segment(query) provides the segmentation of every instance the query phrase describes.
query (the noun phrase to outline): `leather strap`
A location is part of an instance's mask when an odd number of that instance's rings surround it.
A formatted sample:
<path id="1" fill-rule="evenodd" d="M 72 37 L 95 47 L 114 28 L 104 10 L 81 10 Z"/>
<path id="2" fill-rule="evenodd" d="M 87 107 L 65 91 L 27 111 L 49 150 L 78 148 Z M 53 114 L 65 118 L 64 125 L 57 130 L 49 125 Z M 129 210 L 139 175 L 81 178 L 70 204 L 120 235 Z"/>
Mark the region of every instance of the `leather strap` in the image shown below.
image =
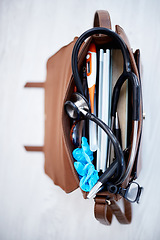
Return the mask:
<path id="1" fill-rule="evenodd" d="M 104 27 L 110 29 L 111 29 L 111 23 L 110 16 L 108 12 L 108 11 L 103 10 L 100 10 L 96 11 L 94 18 L 94 27 Z"/>
<path id="2" fill-rule="evenodd" d="M 24 146 L 24 147 L 26 151 L 30 151 L 43 152 L 44 150 L 44 146 Z"/>
<path id="3" fill-rule="evenodd" d="M 130 224 L 131 222 L 131 218 L 132 214 L 131 205 L 127 200 L 123 199 L 124 207 L 124 213 L 122 212 L 120 208 L 114 200 L 106 200 L 106 196 L 97 196 L 95 199 L 95 206 L 94 210 L 95 218 L 101 223 L 106 225 L 110 225 L 112 221 L 112 216 L 115 215 L 115 216 L 119 222 L 119 223 L 124 224 Z"/>
<path id="4" fill-rule="evenodd" d="M 27 82 L 24 87 L 27 88 L 44 88 L 44 84 L 46 83 L 43 82 Z"/>
<path id="5" fill-rule="evenodd" d="M 95 196 L 97 197 L 93 200 L 95 200 L 94 211 L 95 218 L 101 223 L 105 225 L 110 225 L 112 221 L 112 217 L 113 215 L 111 210 L 108 206 L 107 202 L 106 201 L 106 196 Z"/>
<path id="6" fill-rule="evenodd" d="M 24 87 L 27 88 L 44 88 L 45 83 L 43 82 L 27 82 Z M 43 152 L 44 150 L 44 146 L 24 146 L 24 147 L 26 151 L 37 152 Z"/>
<path id="7" fill-rule="evenodd" d="M 129 202 L 123 198 L 124 208 L 124 214 L 121 210 L 117 204 L 114 200 L 111 200 L 111 205 L 109 205 L 109 209 L 110 208 L 112 212 L 116 217 L 119 222 L 119 223 L 124 224 L 130 224 L 131 222 L 131 214 L 132 216 L 131 212 L 132 214 L 131 206 L 130 202 Z"/>

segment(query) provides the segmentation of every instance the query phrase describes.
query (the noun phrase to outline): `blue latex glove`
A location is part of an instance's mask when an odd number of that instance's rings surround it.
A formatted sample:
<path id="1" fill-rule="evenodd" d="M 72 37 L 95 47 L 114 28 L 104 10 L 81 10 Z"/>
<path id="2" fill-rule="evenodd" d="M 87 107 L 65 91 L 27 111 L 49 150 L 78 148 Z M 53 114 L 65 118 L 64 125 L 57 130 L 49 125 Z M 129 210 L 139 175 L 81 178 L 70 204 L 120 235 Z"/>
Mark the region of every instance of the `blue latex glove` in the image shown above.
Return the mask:
<path id="1" fill-rule="evenodd" d="M 72 153 L 75 160 L 78 160 L 74 162 L 74 166 L 79 176 L 80 180 L 80 186 L 83 191 L 89 192 L 99 179 L 98 173 L 93 164 L 92 165 L 93 157 L 93 152 L 91 151 L 86 138 L 84 137 L 82 137 L 82 141 L 81 148 L 76 148 Z"/>

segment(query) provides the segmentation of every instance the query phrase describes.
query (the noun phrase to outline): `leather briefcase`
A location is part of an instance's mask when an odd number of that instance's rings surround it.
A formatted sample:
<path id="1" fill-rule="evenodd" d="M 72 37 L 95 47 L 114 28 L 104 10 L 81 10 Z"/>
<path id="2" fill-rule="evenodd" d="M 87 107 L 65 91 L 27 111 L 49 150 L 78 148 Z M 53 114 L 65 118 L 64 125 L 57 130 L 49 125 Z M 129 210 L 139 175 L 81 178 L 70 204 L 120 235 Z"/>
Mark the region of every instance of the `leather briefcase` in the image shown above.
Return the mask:
<path id="1" fill-rule="evenodd" d="M 53 181 L 57 185 L 63 189 L 66 193 L 70 193 L 79 187 L 79 177 L 74 167 L 74 160 L 72 154 L 74 147 L 70 140 L 70 135 L 71 125 L 70 120 L 65 111 L 64 106 L 66 101 L 71 98 L 72 95 L 75 90 L 75 85 L 71 63 L 72 52 L 78 37 L 75 37 L 73 41 L 67 45 L 63 47 L 51 57 L 47 60 L 47 72 L 46 81 L 43 83 L 36 83 L 30 82 L 26 83 L 25 87 L 42 87 L 45 91 L 45 129 L 44 146 L 25 146 L 26 151 L 44 151 L 45 165 L 44 164 L 45 172 Z M 112 220 L 112 215 L 114 214 L 120 223 L 127 224 L 131 222 L 131 203 L 123 197 L 124 207 L 124 212 L 122 212 L 116 202 L 122 198 L 122 195 L 110 192 L 106 189 L 99 191 L 94 198 L 95 202 L 95 207 L 94 212 L 97 220 L 104 224 L 110 225 Z M 139 106 L 139 116 L 135 150 L 136 152 L 132 165 L 127 176 L 121 184 L 121 188 L 125 190 L 131 182 L 137 178 L 140 167 L 140 146 L 142 131 L 142 126 L 143 118 L 142 114 L 143 110 L 142 103 L 142 93 L 140 89 Z M 112 38 L 103 34 L 95 34 L 85 41 L 80 49 L 78 56 L 78 67 L 80 72 L 81 70 L 88 50 L 89 44 L 93 41 L 98 46 L 102 46 L 106 45 L 115 50 L 118 48 Z M 115 32 L 122 40 L 127 48 L 129 55 L 131 65 L 131 69 L 137 78 L 139 86 L 141 87 L 140 64 L 140 51 L 136 50 L 134 53 L 130 46 L 128 39 L 124 31 L 120 26 L 116 25 L 115 28 Z M 133 132 L 132 109 L 133 101 L 132 103 L 133 93 L 131 89 L 131 85 L 128 80 L 127 91 L 128 121 L 123 124 L 128 126 L 127 137 L 130 146 L 125 150 L 126 158 L 126 166 L 129 164 L 128 161 L 130 154 L 130 149 L 133 144 Z M 112 30 L 111 29 L 111 23 L 109 13 L 106 11 L 100 10 L 95 13 L 94 22 L 94 28 L 100 27 Z M 113 62 L 116 61 L 118 52 L 115 51 Z M 87 192 L 82 191 L 84 198 L 87 198 Z M 115 66 L 115 79 L 118 73 Z M 119 106 L 120 114 L 124 113 Z M 125 85 L 123 89 L 127 89 Z"/>

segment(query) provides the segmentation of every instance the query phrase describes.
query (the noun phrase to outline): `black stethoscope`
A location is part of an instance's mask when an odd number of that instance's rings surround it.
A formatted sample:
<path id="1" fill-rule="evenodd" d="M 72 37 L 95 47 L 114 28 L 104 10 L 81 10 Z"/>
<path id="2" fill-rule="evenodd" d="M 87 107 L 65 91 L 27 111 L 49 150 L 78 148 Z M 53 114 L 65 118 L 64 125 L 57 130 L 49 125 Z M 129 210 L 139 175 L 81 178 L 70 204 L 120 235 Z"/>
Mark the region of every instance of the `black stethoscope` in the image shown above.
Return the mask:
<path id="1" fill-rule="evenodd" d="M 74 81 L 77 88 L 77 92 L 72 94 L 71 100 L 65 103 L 65 109 L 70 118 L 74 119 L 78 119 L 82 117 L 90 120 L 94 122 L 105 131 L 112 143 L 115 149 L 116 159 L 107 169 L 101 176 L 99 180 L 102 184 L 109 182 L 113 183 L 114 185 L 118 185 L 122 183 L 127 177 L 133 165 L 135 157 L 136 152 L 136 148 L 138 127 L 139 116 L 140 110 L 140 85 L 136 75 L 131 71 L 131 66 L 130 62 L 129 53 L 126 45 L 119 35 L 112 31 L 106 28 L 97 27 L 88 30 L 81 35 L 76 42 L 73 49 L 72 56 L 72 69 Z M 112 97 L 111 116 L 111 129 L 101 120 L 95 115 L 90 113 L 90 109 L 89 104 L 87 100 L 84 96 L 82 82 L 79 75 L 78 68 L 78 54 L 81 46 L 87 38 L 95 34 L 103 34 L 112 37 L 120 48 L 122 52 L 124 64 L 123 65 L 123 72 L 118 79 L 114 88 Z M 121 148 L 120 144 L 115 136 L 112 131 L 112 127 L 114 122 L 120 91 L 123 84 L 127 79 L 131 82 L 132 86 L 133 98 L 133 111 L 132 118 L 134 123 L 133 140 L 132 144 L 130 157 L 129 162 L 126 169 L 122 148 Z"/>

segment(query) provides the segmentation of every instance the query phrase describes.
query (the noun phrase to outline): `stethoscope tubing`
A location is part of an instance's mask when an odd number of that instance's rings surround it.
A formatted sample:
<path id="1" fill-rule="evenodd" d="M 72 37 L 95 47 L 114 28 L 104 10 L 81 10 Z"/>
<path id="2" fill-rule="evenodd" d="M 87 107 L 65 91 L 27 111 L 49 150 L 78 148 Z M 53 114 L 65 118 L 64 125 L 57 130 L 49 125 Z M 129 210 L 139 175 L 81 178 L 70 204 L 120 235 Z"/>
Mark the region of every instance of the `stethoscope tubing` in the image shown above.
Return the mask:
<path id="1" fill-rule="evenodd" d="M 125 170 L 125 164 L 123 152 L 119 142 L 109 127 L 100 119 L 93 114 L 89 113 L 87 113 L 85 117 L 90 120 L 94 122 L 101 128 L 105 131 L 112 143 L 114 147 L 116 154 L 116 159 L 114 160 L 118 161 L 117 169 L 119 174 L 117 179 L 117 175 L 115 179 L 112 180 L 115 182 L 119 182 L 119 181 L 123 175 Z"/>
<path id="2" fill-rule="evenodd" d="M 127 79 L 131 81 L 132 86 L 133 98 L 133 107 L 132 120 L 136 121 L 139 120 L 140 116 L 139 117 L 140 111 L 140 85 L 137 76 L 132 72 L 123 72 L 120 76 L 115 85 L 113 90 L 112 99 L 111 114 L 114 118 L 117 110 L 117 106 L 120 93 L 120 90 L 123 84 Z"/>
<path id="3" fill-rule="evenodd" d="M 119 95 L 121 87 L 125 81 L 125 80 L 129 79 L 130 80 L 132 84 L 133 94 L 133 112 L 132 119 L 135 120 L 139 120 L 139 115 L 140 95 L 140 87 L 139 82 L 135 74 L 131 72 L 131 67 L 130 63 L 129 52 L 127 47 L 125 43 L 120 37 L 120 36 L 113 31 L 109 29 L 105 28 L 97 27 L 88 30 L 81 35 L 77 40 L 74 46 L 72 54 L 72 70 L 74 78 L 75 83 L 77 87 L 77 91 L 83 95 L 84 96 L 83 86 L 82 85 L 78 70 L 78 54 L 81 46 L 84 41 L 89 37 L 95 34 L 102 34 L 113 37 L 122 52 L 124 62 L 123 67 L 123 72 L 119 78 L 116 85 L 114 89 L 112 100 L 112 113 L 114 116 L 116 112 L 116 108 L 118 101 Z"/>
<path id="4" fill-rule="evenodd" d="M 113 182 L 116 184 L 120 184 L 125 180 L 129 173 L 133 164 L 135 156 L 138 125 L 140 110 L 140 84 L 137 77 L 131 70 L 130 58 L 128 49 L 125 43 L 118 34 L 109 29 L 98 27 L 87 30 L 77 40 L 74 46 L 72 54 L 72 69 L 74 80 L 78 91 L 84 98 L 84 94 L 81 80 L 79 75 L 78 68 L 78 54 L 81 46 L 84 41 L 89 37 L 95 34 L 103 34 L 112 37 L 122 52 L 124 64 L 123 65 L 123 72 L 117 81 L 113 91 L 112 100 L 112 104 L 111 113 L 112 119 L 114 119 L 116 112 L 119 97 L 121 88 L 123 84 L 127 79 L 131 82 L 132 86 L 133 100 L 133 111 L 132 118 L 134 122 L 134 127 L 133 140 L 131 152 L 129 161 L 126 172 L 125 169 L 125 164 L 124 159 L 123 152 L 120 145 L 118 141 L 108 126 L 106 127 L 105 123 L 99 119 L 95 116 L 88 112 L 85 116 L 96 123 L 106 132 L 114 146 L 116 154 L 117 162 L 118 160 L 117 169 L 119 173 L 118 178 Z"/>
<path id="5" fill-rule="evenodd" d="M 92 28 L 84 32 L 77 40 L 74 46 L 72 54 L 72 67 L 73 75 L 75 76 L 75 80 L 78 92 L 79 92 L 83 95 L 84 95 L 80 77 L 79 76 L 77 64 L 78 54 L 81 46 L 84 41 L 89 37 L 95 34 L 102 34 L 113 37 L 116 41 L 122 52 L 124 62 L 123 69 L 124 67 L 124 71 L 130 72 L 131 71 L 131 67 L 129 59 L 129 53 L 126 45 L 122 39 L 113 31 L 109 29 L 100 27 L 94 27 L 96 28 Z"/>
<path id="6" fill-rule="evenodd" d="M 87 119 L 96 123 L 99 127 L 103 129 L 108 136 L 112 143 L 114 147 L 116 155 L 116 158 L 114 162 L 117 162 L 116 167 L 116 171 L 114 171 L 115 167 L 115 164 L 111 166 L 105 171 L 104 176 L 102 173 L 102 179 L 108 181 L 109 176 L 112 176 L 112 180 L 115 184 L 119 182 L 123 175 L 125 171 L 125 162 L 123 152 L 119 142 L 116 137 L 111 130 L 103 121 L 93 114 L 90 113 L 90 110 L 87 99 L 82 95 L 81 94 L 76 92 L 72 94 L 72 96 L 71 100 L 65 102 L 65 109 L 68 115 L 73 119 L 78 119 L 82 118 Z"/>

